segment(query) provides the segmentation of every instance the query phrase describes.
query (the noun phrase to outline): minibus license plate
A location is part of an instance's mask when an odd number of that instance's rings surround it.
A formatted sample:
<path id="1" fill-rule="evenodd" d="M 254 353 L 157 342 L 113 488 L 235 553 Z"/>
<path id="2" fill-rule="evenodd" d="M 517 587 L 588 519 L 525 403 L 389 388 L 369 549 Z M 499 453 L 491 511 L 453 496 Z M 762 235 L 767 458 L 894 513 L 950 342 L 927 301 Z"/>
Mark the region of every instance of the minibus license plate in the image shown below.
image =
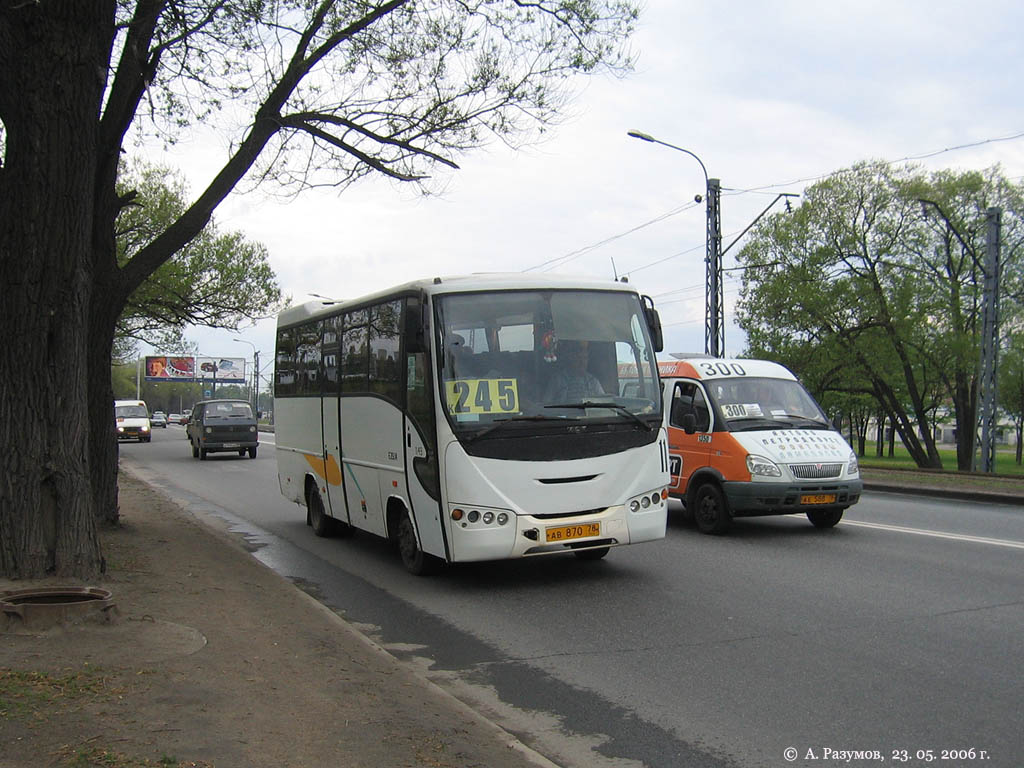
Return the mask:
<path id="1" fill-rule="evenodd" d="M 600 523 L 586 523 L 586 524 L 552 527 L 546 529 L 546 540 L 548 543 L 565 541 L 596 536 L 600 536 L 601 532 Z"/>
<path id="2" fill-rule="evenodd" d="M 801 503 L 807 505 L 831 504 L 836 502 L 836 494 L 812 494 L 810 495 L 803 495 L 801 498 Z"/>

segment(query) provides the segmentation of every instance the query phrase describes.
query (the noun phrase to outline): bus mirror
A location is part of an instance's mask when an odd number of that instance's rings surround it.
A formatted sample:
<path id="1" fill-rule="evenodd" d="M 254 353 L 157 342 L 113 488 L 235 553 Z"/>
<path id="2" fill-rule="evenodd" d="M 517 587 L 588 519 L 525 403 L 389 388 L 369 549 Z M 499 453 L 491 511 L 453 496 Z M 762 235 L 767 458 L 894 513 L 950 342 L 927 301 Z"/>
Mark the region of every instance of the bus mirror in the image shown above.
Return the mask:
<path id="1" fill-rule="evenodd" d="M 405 314 L 405 326 L 404 330 L 405 344 L 405 352 L 410 353 L 420 353 L 426 351 L 424 332 L 425 325 L 422 310 L 423 304 L 417 299 L 410 298 L 407 303 Z"/>
<path id="2" fill-rule="evenodd" d="M 653 305 L 653 302 L 649 296 L 643 296 L 643 303 L 645 318 L 650 331 L 655 352 L 662 352 L 664 347 L 662 327 L 659 314 Z"/>

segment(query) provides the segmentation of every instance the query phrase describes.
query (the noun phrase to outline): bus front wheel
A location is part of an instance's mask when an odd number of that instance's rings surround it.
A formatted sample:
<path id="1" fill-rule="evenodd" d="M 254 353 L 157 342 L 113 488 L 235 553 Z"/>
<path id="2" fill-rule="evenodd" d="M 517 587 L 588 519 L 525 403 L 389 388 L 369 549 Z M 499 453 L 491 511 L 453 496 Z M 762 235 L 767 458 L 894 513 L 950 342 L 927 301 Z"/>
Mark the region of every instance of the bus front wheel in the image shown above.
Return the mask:
<path id="1" fill-rule="evenodd" d="M 428 575 L 435 572 L 439 566 L 438 559 L 422 551 L 419 546 L 413 526 L 408 512 L 402 512 L 397 529 L 397 535 L 399 551 L 405 568 L 414 575 Z"/>
<path id="2" fill-rule="evenodd" d="M 724 494 L 718 486 L 712 483 L 704 483 L 696 492 L 694 499 L 694 517 L 697 527 L 703 534 L 720 535 L 727 532 L 731 524 L 731 517 Z"/>
<path id="3" fill-rule="evenodd" d="M 317 487 L 311 483 L 307 502 L 308 514 L 308 520 L 316 536 L 321 537 L 329 537 L 333 535 L 335 531 L 334 520 L 327 515 Z"/>

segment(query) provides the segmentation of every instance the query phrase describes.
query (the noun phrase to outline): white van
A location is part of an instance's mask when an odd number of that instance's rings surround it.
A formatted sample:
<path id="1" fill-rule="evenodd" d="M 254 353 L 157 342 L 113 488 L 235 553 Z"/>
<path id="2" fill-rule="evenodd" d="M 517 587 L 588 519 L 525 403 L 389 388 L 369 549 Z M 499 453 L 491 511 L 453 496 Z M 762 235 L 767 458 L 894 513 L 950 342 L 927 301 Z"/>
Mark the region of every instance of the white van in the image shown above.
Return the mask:
<path id="1" fill-rule="evenodd" d="M 115 408 L 115 421 L 118 440 L 126 440 L 135 439 L 141 442 L 150 442 L 152 433 L 147 404 L 141 400 L 116 400 L 114 404 Z"/>
<path id="2" fill-rule="evenodd" d="M 725 534 L 733 517 L 805 513 L 814 527 L 831 528 L 841 520 L 844 510 L 859 500 L 863 486 L 855 453 L 792 372 L 777 363 L 761 360 L 677 356 L 675 361 L 659 361 L 668 434 L 671 478 L 670 495 L 681 500 L 703 533 Z"/>

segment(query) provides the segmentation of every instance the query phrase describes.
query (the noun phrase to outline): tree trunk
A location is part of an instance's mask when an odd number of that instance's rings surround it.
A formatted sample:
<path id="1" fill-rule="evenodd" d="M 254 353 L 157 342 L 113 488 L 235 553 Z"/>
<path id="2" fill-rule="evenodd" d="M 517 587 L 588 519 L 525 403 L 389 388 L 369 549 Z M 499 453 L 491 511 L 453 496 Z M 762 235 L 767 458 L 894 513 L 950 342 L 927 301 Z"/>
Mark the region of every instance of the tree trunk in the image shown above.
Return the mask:
<path id="1" fill-rule="evenodd" d="M 953 401 L 955 412 L 957 455 L 958 470 L 969 471 L 973 469 L 977 434 L 977 417 L 975 391 L 975 384 L 964 372 L 958 371 L 955 378 L 955 385 L 953 393 Z"/>
<path id="2" fill-rule="evenodd" d="M 50 574 L 91 579 L 103 568 L 92 503 L 88 450 L 87 379 L 88 322 L 91 293 L 89 277 L 98 128 L 105 69 L 113 39 L 114 1 L 80 2 L 76 0 L 55 0 L 43 3 L 0 3 L 0 110 L 6 131 L 6 155 L 0 173 L 0 283 L 6 292 L 0 306 L 0 324 L 8 341 L 0 350 L 0 577 L 35 578 Z"/>

